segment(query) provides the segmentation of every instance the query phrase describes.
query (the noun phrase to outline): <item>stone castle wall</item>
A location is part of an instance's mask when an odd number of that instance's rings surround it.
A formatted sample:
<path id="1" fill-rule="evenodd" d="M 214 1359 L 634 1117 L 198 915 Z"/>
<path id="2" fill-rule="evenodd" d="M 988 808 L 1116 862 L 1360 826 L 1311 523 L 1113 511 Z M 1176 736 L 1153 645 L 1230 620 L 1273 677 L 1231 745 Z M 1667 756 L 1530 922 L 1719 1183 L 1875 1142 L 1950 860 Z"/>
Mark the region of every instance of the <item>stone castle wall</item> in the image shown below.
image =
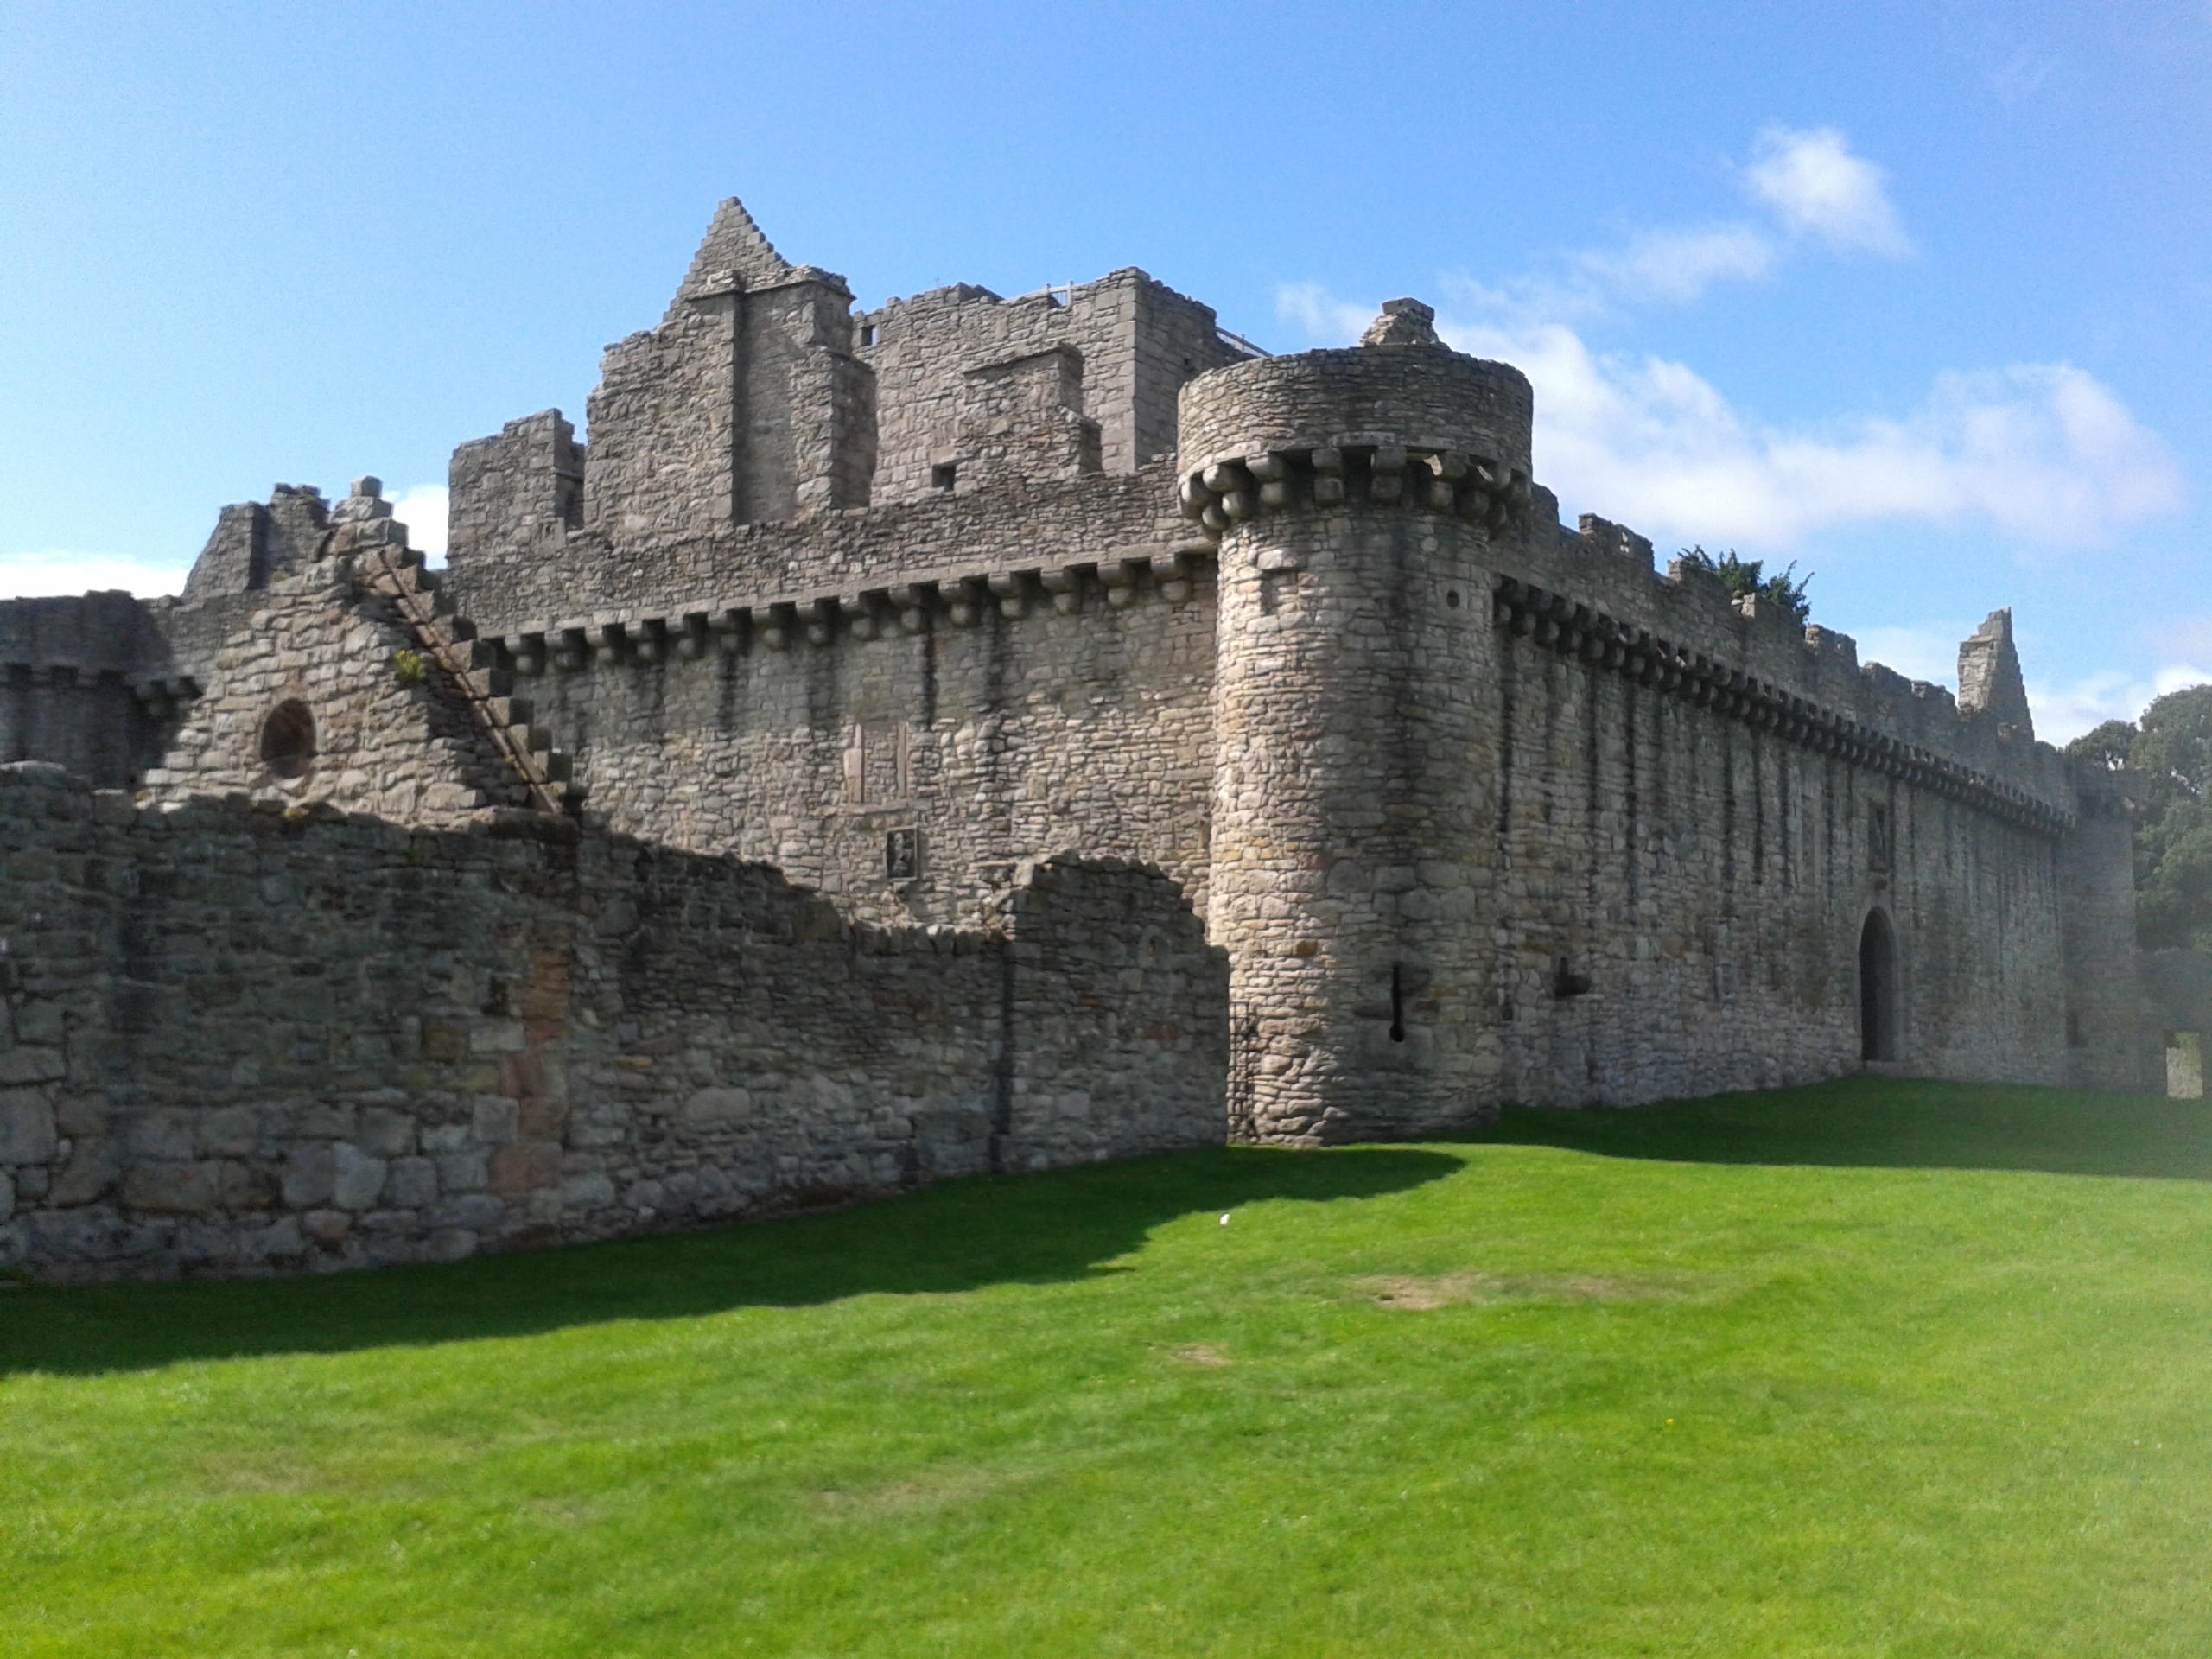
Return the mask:
<path id="1" fill-rule="evenodd" d="M 454 832 L 211 798 L 161 810 L 35 765 L 0 769 L 0 1260 L 50 1277 L 314 1270 L 637 1233 L 892 1192 L 943 1175 L 1046 1166 L 1220 1141 L 1226 971 L 1172 881 L 1110 861 L 1038 867 L 1016 873 L 995 931 L 867 927 L 765 868 L 673 852 L 523 812 Z"/>
<path id="2" fill-rule="evenodd" d="M 170 684 L 158 671 L 165 653 L 158 627 L 138 601 L 122 591 L 0 601 L 0 762 L 41 759 L 67 766 L 109 787 L 125 787 L 158 759 Z"/>
<path id="3" fill-rule="evenodd" d="M 1880 909 L 1894 930 L 1899 965 L 1897 1058 L 1918 1075 L 2048 1084 L 2070 1080 L 2060 948 L 2060 841 L 1938 793 L 1529 643 L 1506 629 L 1498 635 L 1503 698 L 1496 730 L 1498 786 L 1491 804 L 1497 881 L 1491 990 L 1502 1038 L 1501 1098 L 1546 1105 L 1628 1104 L 1835 1077 L 1859 1067 L 1859 944 L 1868 911 Z"/>
<path id="4" fill-rule="evenodd" d="M 979 582 L 953 602 L 938 589 L 912 595 L 911 632 L 893 604 L 817 622 L 764 620 L 690 652 L 633 646 L 543 658 L 517 681 L 555 745 L 571 754 L 587 809 L 618 832 L 771 862 L 861 918 L 977 925 L 1019 861 L 1073 849 L 1159 865 L 1202 904 L 1207 875 L 1206 794 L 1213 770 L 1213 611 L 1205 571 L 1167 584 L 1148 576 L 1109 591 L 1092 570 L 1069 576 L 1057 594 L 1036 577 Z M 911 864 L 888 865 L 886 848 L 893 835 L 916 836 Z"/>
<path id="5" fill-rule="evenodd" d="M 933 290 L 856 315 L 857 353 L 876 373 L 880 440 L 871 499 L 886 504 L 922 499 L 938 488 L 957 487 L 962 472 L 974 464 L 972 375 L 1058 348 L 1072 348 L 1083 366 L 1076 410 L 1098 423 L 1103 470 L 1126 474 L 1177 448 L 1177 394 L 1198 373 L 1240 359 L 1245 353 L 1221 337 L 1213 310 L 1129 268 L 1094 282 L 1007 300 L 969 284 Z M 933 471 L 953 467 L 950 484 Z"/>
<path id="6" fill-rule="evenodd" d="M 1233 1119 L 1260 1135 L 1312 1141 L 1478 1122 L 1503 1102 L 1621 1104 L 1832 1076 L 1862 1064 L 1861 931 L 1878 916 L 1879 1058 L 1929 1075 L 2136 1087 L 2131 1041 L 2089 1038 L 2111 1012 L 2094 976 L 2127 957 L 2131 918 L 2112 895 L 2126 862 L 2082 817 L 2062 757 L 2033 740 L 2004 613 L 1967 644 L 1968 702 L 1858 662 L 1849 641 L 1726 592 L 1693 567 L 1655 574 L 1649 543 L 1594 518 L 1571 533 L 1525 475 L 1525 381 L 1437 347 L 1421 308 L 1395 302 L 1362 350 L 1243 365 L 1185 390 L 1179 495 L 1186 512 L 1220 531 L 1219 725 L 1210 926 L 1232 955 Z"/>

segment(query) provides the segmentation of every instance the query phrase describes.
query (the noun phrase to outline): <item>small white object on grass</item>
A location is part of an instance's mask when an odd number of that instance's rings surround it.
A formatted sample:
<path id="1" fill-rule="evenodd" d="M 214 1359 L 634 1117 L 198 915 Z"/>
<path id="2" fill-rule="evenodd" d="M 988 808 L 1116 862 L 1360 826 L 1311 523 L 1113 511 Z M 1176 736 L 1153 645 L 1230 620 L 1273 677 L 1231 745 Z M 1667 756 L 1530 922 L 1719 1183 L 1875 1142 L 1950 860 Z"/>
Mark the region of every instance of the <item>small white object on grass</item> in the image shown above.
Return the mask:
<path id="1" fill-rule="evenodd" d="M 1220 1219 L 1220 1224 L 1226 1225 L 1230 1220 L 1230 1214 L 1224 1213 Z"/>

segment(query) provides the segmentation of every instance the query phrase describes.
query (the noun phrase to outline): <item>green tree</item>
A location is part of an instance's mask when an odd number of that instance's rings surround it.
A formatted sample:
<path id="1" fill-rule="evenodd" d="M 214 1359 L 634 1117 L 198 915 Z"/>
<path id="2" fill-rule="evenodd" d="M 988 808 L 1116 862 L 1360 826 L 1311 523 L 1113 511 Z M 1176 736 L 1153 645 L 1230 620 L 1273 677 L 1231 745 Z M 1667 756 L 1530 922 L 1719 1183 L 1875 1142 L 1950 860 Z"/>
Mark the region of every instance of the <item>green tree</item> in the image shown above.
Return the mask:
<path id="1" fill-rule="evenodd" d="M 1796 562 L 1774 576 L 1764 575 L 1764 561 L 1741 559 L 1732 548 L 1718 556 L 1707 554 L 1701 545 L 1678 550 L 1678 557 L 1691 566 L 1715 574 L 1732 594 L 1738 596 L 1753 595 L 1788 611 L 1801 626 L 1808 619 L 1810 606 L 1806 592 L 1813 574 L 1793 582 Z"/>
<path id="2" fill-rule="evenodd" d="M 2166 695 L 2150 704 L 2139 722 L 2108 721 L 2068 745 L 2068 756 L 2129 774 L 2135 811 L 2133 831 L 2139 941 L 2145 948 L 2189 948 L 2212 950 L 2212 683 Z"/>

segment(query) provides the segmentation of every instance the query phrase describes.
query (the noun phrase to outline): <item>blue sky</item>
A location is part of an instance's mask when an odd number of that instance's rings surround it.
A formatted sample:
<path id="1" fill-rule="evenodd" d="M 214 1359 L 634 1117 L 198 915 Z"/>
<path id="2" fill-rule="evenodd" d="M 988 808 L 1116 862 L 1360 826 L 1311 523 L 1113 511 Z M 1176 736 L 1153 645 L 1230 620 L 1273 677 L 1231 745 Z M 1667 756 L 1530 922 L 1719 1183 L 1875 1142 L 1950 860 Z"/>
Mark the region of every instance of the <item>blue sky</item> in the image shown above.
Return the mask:
<path id="1" fill-rule="evenodd" d="M 1344 341 L 1383 297 L 1426 297 L 1460 346 L 1521 363 L 1538 385 L 1537 474 L 1563 501 L 1642 529 L 1666 551 L 1694 541 L 1812 571 L 1815 616 L 1910 674 L 1948 680 L 1955 643 L 1995 605 L 2012 604 L 2043 735 L 2062 738 L 2212 670 L 2212 0 L 2018 4 L 1096 7 L 116 6 L 0 2 L 0 592 L 174 589 L 225 503 L 374 471 L 429 530 L 452 445 L 549 404 L 580 418 L 604 343 L 657 321 L 717 200 L 738 194 L 788 257 L 846 272 L 863 304 L 958 280 L 1015 293 L 1134 264 L 1216 306 L 1224 324 L 1277 351 Z"/>

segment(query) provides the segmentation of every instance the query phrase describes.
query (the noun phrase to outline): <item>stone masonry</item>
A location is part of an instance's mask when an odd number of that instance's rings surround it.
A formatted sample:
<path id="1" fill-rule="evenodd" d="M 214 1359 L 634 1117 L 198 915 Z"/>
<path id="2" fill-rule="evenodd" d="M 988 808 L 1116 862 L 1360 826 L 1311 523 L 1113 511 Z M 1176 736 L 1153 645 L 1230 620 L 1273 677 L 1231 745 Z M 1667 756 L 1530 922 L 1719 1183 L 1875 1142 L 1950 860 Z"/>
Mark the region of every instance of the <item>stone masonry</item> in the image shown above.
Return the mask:
<path id="1" fill-rule="evenodd" d="M 855 314 L 844 278 L 784 259 L 734 200 L 723 204 L 661 324 L 608 347 L 584 441 L 552 410 L 455 450 L 447 569 L 428 570 L 370 478 L 334 504 L 305 486 L 224 511 L 180 601 L 107 594 L 0 606 L 9 661 L 0 908 L 0 1256 L 55 1276 L 359 1266 L 678 1226 L 892 1191 L 945 1173 L 1025 1168 L 1237 1138 L 1305 1143 L 1463 1130 L 1508 1103 L 1611 1107 L 1891 1067 L 1942 1077 L 2151 1089 L 2162 1060 L 2138 982 L 2124 804 L 2037 740 L 2005 611 L 1961 645 L 1959 697 L 1858 661 L 1852 640 L 1744 598 L 1599 518 L 1567 528 L 1533 472 L 1531 390 L 1516 370 L 1449 351 L 1417 301 L 1392 301 L 1356 348 L 1268 358 L 1141 270 L 1007 299 L 963 284 Z"/>

